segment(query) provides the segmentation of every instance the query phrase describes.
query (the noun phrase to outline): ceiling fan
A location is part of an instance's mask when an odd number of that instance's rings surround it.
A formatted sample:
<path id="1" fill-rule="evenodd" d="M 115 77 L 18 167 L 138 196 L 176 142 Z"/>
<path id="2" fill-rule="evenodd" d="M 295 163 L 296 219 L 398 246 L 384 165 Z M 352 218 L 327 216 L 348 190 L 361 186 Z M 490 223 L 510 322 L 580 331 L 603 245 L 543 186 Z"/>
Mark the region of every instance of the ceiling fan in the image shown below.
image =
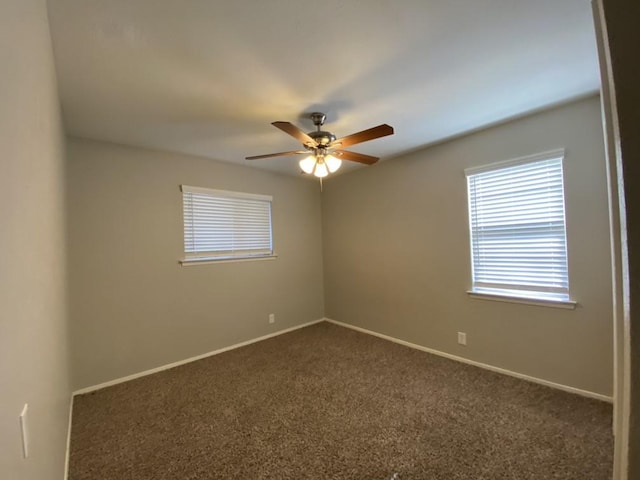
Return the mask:
<path id="1" fill-rule="evenodd" d="M 376 163 L 380 158 L 345 150 L 342 148 L 393 134 L 395 130 L 391 126 L 384 124 L 337 139 L 333 133 L 321 130 L 327 116 L 320 112 L 313 112 L 310 116 L 317 130 L 306 133 L 291 123 L 282 121 L 273 122 L 272 125 L 297 139 L 301 142 L 305 150 L 290 151 L 246 157 L 246 160 L 254 160 L 273 157 L 306 154 L 310 155 L 300 161 L 299 165 L 304 173 L 312 174 L 321 179 L 339 169 L 343 160 L 352 161 L 368 165 Z"/>

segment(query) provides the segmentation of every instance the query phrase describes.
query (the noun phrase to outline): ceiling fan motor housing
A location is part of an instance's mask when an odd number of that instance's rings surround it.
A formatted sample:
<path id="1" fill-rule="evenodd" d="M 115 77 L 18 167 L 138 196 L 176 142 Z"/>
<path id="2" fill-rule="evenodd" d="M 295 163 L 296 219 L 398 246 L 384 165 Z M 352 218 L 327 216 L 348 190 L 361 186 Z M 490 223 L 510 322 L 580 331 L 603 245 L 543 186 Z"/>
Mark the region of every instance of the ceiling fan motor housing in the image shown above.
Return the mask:
<path id="1" fill-rule="evenodd" d="M 327 146 L 332 142 L 336 140 L 336 136 L 330 132 L 318 130 L 319 131 L 312 131 L 307 134 L 317 142 L 318 146 Z"/>

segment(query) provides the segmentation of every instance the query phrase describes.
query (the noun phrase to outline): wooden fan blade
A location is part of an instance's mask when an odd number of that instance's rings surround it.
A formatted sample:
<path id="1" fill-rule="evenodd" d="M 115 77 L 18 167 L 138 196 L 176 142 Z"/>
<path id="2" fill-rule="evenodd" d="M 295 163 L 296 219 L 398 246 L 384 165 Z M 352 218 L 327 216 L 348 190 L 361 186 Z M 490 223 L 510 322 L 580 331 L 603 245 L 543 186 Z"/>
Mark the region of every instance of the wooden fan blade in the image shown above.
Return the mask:
<path id="1" fill-rule="evenodd" d="M 301 154 L 310 153 L 307 151 L 290 151 L 286 152 L 282 152 L 262 155 L 255 156 L 245 157 L 246 160 L 253 160 L 266 158 L 284 156 Z"/>
<path id="2" fill-rule="evenodd" d="M 340 159 L 352 161 L 369 165 L 376 163 L 380 158 L 359 153 L 348 151 L 342 150 L 338 150 L 330 153 Z"/>
<path id="3" fill-rule="evenodd" d="M 314 147 L 317 145 L 316 141 L 311 137 L 294 125 L 289 122 L 280 121 L 272 122 L 272 125 L 288 134 L 292 136 L 302 143 L 302 144 Z"/>
<path id="4" fill-rule="evenodd" d="M 386 124 L 384 124 L 356 133 L 355 133 L 336 140 L 329 145 L 329 147 L 341 147 L 341 148 L 368 141 L 390 135 L 394 133 L 394 128 Z"/>

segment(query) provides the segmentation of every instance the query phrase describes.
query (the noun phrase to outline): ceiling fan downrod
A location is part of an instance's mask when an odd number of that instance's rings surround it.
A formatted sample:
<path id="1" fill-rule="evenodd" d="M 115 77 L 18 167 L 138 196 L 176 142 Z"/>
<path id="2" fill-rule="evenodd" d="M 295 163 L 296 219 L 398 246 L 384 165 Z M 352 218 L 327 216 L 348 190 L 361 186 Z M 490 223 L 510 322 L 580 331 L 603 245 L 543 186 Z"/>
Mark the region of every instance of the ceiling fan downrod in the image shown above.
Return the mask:
<path id="1" fill-rule="evenodd" d="M 313 112 L 310 116 L 317 130 L 308 133 L 308 136 L 312 138 L 316 143 L 316 145 L 308 149 L 315 151 L 318 147 L 326 147 L 336 140 L 336 136 L 331 132 L 320 130 L 326 119 L 326 114 L 319 112 Z"/>

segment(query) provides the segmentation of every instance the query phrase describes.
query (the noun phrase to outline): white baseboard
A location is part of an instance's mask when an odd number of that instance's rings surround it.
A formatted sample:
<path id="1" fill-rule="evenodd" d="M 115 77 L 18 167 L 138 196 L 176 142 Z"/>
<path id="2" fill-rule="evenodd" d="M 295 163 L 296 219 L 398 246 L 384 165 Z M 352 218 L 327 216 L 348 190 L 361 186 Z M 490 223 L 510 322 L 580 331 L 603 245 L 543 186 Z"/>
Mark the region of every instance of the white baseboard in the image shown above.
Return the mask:
<path id="1" fill-rule="evenodd" d="M 583 396 L 611 403 L 613 403 L 613 398 L 609 396 L 545 380 L 476 361 L 454 355 L 412 343 L 383 334 L 360 327 L 331 319 L 325 318 L 326 321 L 334 324 L 377 337 L 418 350 L 488 370 L 531 382 Z"/>
<path id="2" fill-rule="evenodd" d="M 69 411 L 68 424 L 68 429 L 66 443 L 65 461 L 64 470 L 64 480 L 68 479 L 69 468 L 70 454 L 70 446 L 72 425 L 73 407 L 73 398 L 74 400 L 73 393 L 70 397 Z"/>
<path id="3" fill-rule="evenodd" d="M 73 392 L 73 396 L 88 393 L 118 384 L 156 373 L 199 360 L 245 346 L 287 333 L 315 324 L 325 321 L 323 318 L 271 333 L 257 338 L 252 339 L 196 356 L 137 373 L 98 384 L 93 386 L 82 388 Z"/>
<path id="4" fill-rule="evenodd" d="M 325 321 L 412 348 L 453 360 L 524 380 L 583 396 L 612 403 L 613 397 L 557 383 L 472 360 L 413 343 L 360 327 L 328 318 L 323 318 L 285 329 L 196 356 L 123 377 L 80 389 L 73 392 L 72 396 L 88 393 L 159 372 L 205 358 L 281 335 L 315 324 Z M 69 443 L 71 427 L 71 413 L 70 416 L 67 443 Z M 71 401 L 70 413 L 74 404 Z"/>

